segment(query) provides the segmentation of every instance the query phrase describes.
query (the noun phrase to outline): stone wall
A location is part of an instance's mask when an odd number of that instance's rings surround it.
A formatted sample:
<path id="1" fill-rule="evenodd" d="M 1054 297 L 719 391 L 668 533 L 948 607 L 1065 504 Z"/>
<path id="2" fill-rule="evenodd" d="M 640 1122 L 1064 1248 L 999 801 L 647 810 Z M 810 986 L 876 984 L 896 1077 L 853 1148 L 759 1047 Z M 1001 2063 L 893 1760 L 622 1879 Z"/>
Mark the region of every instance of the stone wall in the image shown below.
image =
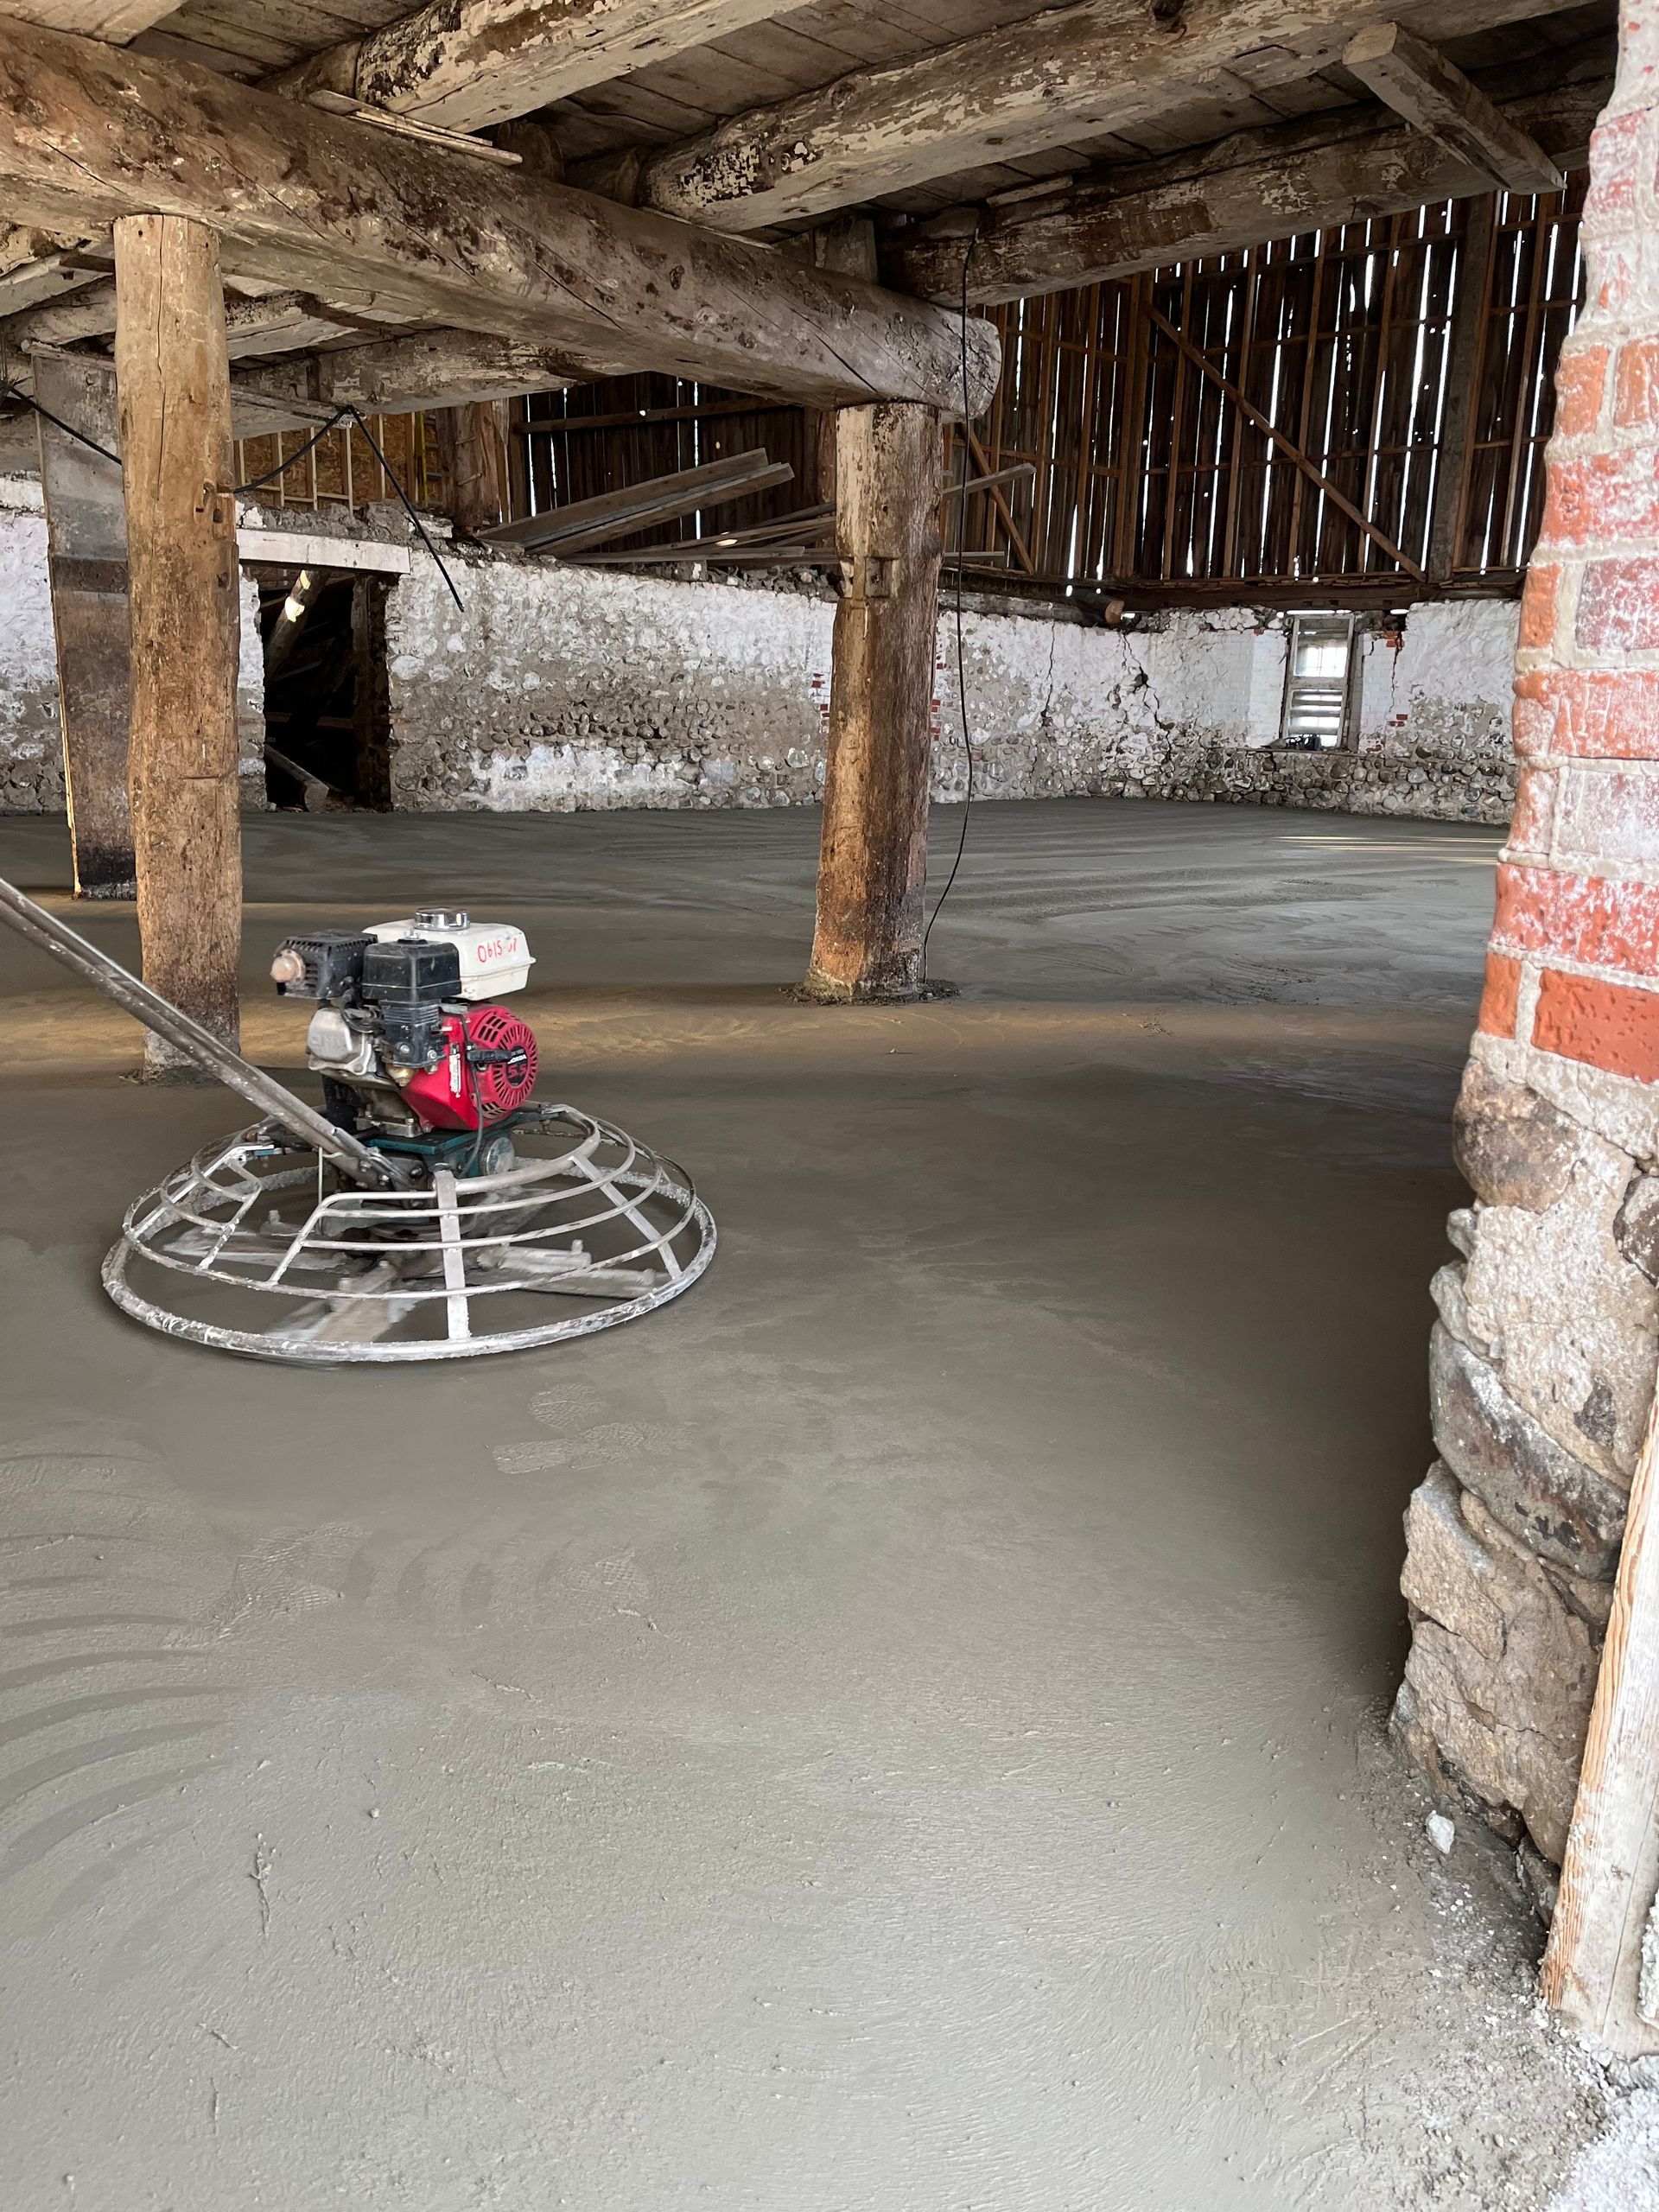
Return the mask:
<path id="1" fill-rule="evenodd" d="M 464 603 L 458 611 L 430 560 L 415 547 L 410 574 L 388 592 L 387 628 L 395 804 L 412 810 L 751 806 L 816 803 L 823 781 L 833 601 L 823 586 L 687 582 L 447 551 Z M 1363 639 L 1357 746 L 1336 753 L 1288 753 L 1275 746 L 1287 651 L 1284 617 L 1248 609 L 1160 613 L 1115 631 L 1061 612 L 1004 611 L 976 599 L 963 615 L 964 666 L 980 792 L 1001 798 L 1117 794 L 1232 800 L 1497 823 L 1507 820 L 1513 785 L 1506 722 L 1517 608 L 1502 599 L 1421 605 L 1396 625 L 1373 622 Z M 0 810 L 57 810 L 64 801 L 39 483 L 0 477 Z M 935 722 L 935 795 L 960 797 L 964 778 L 950 607 L 941 623 Z M 257 795 L 262 700 L 253 587 L 245 580 L 242 712 L 250 798 Z M 381 512 L 364 518 L 260 514 L 262 524 L 385 536 L 403 526 Z"/>
<path id="2" fill-rule="evenodd" d="M 1594 140 L 1584 224 L 1590 303 L 1561 357 L 1545 515 L 1521 617 L 1513 733 L 1521 771 L 1516 816 L 1501 862 L 1484 995 L 1456 1116 L 1456 1154 L 1477 1201 L 1450 1223 L 1457 1257 L 1434 1280 L 1440 1317 L 1431 1347 L 1432 1412 L 1440 1459 L 1411 1504 L 1404 1586 L 1414 1630 L 1395 1725 L 1438 1782 L 1517 1842 L 1543 1896 L 1564 1850 L 1631 1479 L 1659 1365 L 1659 220 L 1654 183 L 1659 124 L 1639 48 L 1659 76 L 1659 26 L 1634 22 L 1627 7 L 1618 92 Z"/>
<path id="3" fill-rule="evenodd" d="M 396 803 L 419 810 L 772 805 L 815 802 L 822 790 L 834 605 L 827 592 L 671 580 L 533 563 L 462 559 L 459 612 L 426 563 L 391 594 L 388 612 Z M 1517 613 L 1513 601 L 1487 600 L 1421 605 L 1398 623 L 1375 622 L 1363 639 L 1357 746 L 1332 754 L 1286 752 L 1276 746 L 1286 656 L 1285 618 L 1248 609 L 1154 614 L 1122 629 L 976 605 L 963 615 L 963 660 L 979 792 L 987 797 L 1140 796 L 1239 800 L 1502 823 L 1513 799 L 1507 720 Z M 963 781 L 952 610 L 942 618 L 935 718 L 935 797 L 960 797 Z"/>

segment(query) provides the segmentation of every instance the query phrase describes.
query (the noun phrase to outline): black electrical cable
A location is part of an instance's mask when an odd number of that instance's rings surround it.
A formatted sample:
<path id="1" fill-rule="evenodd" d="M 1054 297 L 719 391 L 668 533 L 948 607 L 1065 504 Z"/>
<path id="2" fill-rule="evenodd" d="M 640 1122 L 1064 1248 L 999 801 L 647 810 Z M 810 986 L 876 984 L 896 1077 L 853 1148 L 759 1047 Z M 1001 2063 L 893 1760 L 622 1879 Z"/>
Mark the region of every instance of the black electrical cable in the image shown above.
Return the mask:
<path id="1" fill-rule="evenodd" d="M 966 700 L 963 607 L 966 515 L 969 487 L 968 469 L 971 454 L 968 408 L 968 317 L 970 264 L 980 230 L 977 216 L 963 256 L 961 281 L 959 333 L 963 415 L 963 483 L 957 505 L 954 601 L 955 658 L 957 678 L 960 725 L 966 766 L 964 809 L 957 851 L 949 876 L 925 928 L 922 943 L 923 970 L 932 928 L 957 880 L 963 861 L 976 785 L 975 761 Z"/>
<path id="2" fill-rule="evenodd" d="M 355 405 L 348 404 L 339 408 L 295 454 L 282 460 L 274 468 L 254 479 L 232 487 L 233 496 L 245 494 L 270 484 L 305 457 L 342 423 L 355 422 L 403 506 L 420 541 L 435 563 L 458 610 L 464 610 L 464 602 L 442 556 L 363 415 Z M 71 438 L 120 469 L 120 458 L 67 423 L 13 383 L 0 384 L 0 399 L 22 403 Z"/>
<path id="3" fill-rule="evenodd" d="M 119 468 L 120 463 L 118 457 L 65 422 L 15 385 L 9 381 L 0 387 L 0 399 L 18 403 L 29 408 L 71 438 Z"/>
<path id="4" fill-rule="evenodd" d="M 418 514 L 391 467 L 364 416 L 353 405 L 346 410 L 357 423 L 377 460 L 397 493 L 419 538 L 437 567 L 458 609 L 464 612 L 463 602 L 446 566 L 440 556 Z"/>
<path id="5" fill-rule="evenodd" d="M 261 488 L 286 473 L 287 469 L 304 458 L 342 422 L 350 418 L 354 410 L 349 407 L 340 407 L 294 454 L 283 458 L 275 467 L 255 479 L 232 487 L 233 494 L 239 495 Z"/>

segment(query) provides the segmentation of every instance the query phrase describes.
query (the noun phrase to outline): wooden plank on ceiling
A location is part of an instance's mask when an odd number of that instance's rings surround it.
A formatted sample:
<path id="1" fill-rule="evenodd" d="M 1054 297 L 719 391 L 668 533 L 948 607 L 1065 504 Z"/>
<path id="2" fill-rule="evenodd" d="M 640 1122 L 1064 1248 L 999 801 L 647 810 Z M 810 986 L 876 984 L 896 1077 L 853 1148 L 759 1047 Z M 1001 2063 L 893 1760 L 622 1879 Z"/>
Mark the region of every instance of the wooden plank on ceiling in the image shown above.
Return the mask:
<path id="1" fill-rule="evenodd" d="M 669 11 L 657 0 L 431 0 L 431 4 L 365 37 L 324 51 L 273 79 L 270 88 L 300 99 L 318 88 L 346 92 L 371 105 L 461 130 L 475 130 L 538 110 L 554 100 L 738 32 L 785 10 L 793 0 L 686 0 Z M 771 83 L 763 72 L 749 71 L 752 83 Z"/>
<path id="2" fill-rule="evenodd" d="M 884 255 L 884 272 L 891 282 L 944 303 L 959 300 L 963 254 L 977 216 L 969 272 L 969 299 L 976 305 L 1073 287 L 1446 199 L 1474 196 L 1491 190 L 1491 178 L 1430 139 L 1392 123 L 1378 123 L 1375 109 L 1348 121 L 1329 118 L 1257 137 L 1227 165 L 1160 163 L 1146 182 L 1131 168 L 1079 181 L 1049 200 L 1024 201 L 1003 210 L 958 210 L 937 220 L 929 235 L 893 242 Z M 1505 105 L 1502 111 L 1539 137 L 1555 161 L 1567 167 L 1580 162 L 1611 86 L 1611 78 L 1595 78 Z M 1322 135 L 1311 145 L 1296 143 L 1311 128 Z"/>
<path id="3" fill-rule="evenodd" d="M 0 15 L 122 45 L 168 16 L 177 0 L 0 0 Z"/>
<path id="4" fill-rule="evenodd" d="M 1172 39 L 1141 0 L 1080 0 L 1030 22 L 1003 25 L 906 63 L 854 71 L 823 87 L 747 113 L 647 158 L 639 173 L 637 200 L 685 219 L 741 232 L 798 222 L 935 178 L 1095 133 L 1150 124 L 1196 83 L 1225 83 L 1242 105 L 1258 90 L 1304 78 L 1338 61 L 1350 37 L 1366 25 L 1394 16 L 1393 0 L 1188 0 L 1179 38 Z M 1421 0 L 1445 37 L 1548 10 L 1548 0 Z"/>

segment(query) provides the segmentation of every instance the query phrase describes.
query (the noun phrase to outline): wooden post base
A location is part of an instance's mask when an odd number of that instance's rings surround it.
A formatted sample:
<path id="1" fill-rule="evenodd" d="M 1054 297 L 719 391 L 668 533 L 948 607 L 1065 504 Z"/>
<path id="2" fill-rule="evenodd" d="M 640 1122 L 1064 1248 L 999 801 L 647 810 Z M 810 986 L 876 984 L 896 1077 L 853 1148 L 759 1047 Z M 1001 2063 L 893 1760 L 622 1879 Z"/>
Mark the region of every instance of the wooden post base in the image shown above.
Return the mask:
<path id="1" fill-rule="evenodd" d="M 130 795 L 143 981 L 231 1045 L 238 1043 L 241 896 L 237 707 L 238 579 L 228 366 L 217 242 L 212 231 L 184 219 L 148 215 L 124 218 L 114 225 L 118 321 L 115 345 L 130 589 Z M 193 1065 L 147 1031 L 146 1074 L 180 1077 Z"/>
<path id="2" fill-rule="evenodd" d="M 923 938 L 931 738 L 941 544 L 942 443 L 938 411 L 912 404 L 886 404 L 842 410 L 836 419 L 836 537 L 844 589 L 835 619 L 829 744 L 814 944 L 802 997 L 818 1002 L 893 1001 L 925 995 Z"/>

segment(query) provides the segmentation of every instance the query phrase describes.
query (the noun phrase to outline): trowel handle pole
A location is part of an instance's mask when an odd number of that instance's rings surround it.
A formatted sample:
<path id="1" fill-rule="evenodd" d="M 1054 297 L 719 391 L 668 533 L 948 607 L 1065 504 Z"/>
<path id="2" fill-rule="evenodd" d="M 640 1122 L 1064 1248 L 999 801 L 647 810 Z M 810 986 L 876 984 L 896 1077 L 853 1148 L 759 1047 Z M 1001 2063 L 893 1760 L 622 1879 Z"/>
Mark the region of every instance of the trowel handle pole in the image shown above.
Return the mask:
<path id="1" fill-rule="evenodd" d="M 140 981 L 91 942 L 0 877 L 0 916 L 26 938 L 99 987 L 116 1003 L 266 1116 L 276 1121 L 356 1181 L 379 1186 L 390 1179 L 386 1167 L 376 1154 Z"/>

